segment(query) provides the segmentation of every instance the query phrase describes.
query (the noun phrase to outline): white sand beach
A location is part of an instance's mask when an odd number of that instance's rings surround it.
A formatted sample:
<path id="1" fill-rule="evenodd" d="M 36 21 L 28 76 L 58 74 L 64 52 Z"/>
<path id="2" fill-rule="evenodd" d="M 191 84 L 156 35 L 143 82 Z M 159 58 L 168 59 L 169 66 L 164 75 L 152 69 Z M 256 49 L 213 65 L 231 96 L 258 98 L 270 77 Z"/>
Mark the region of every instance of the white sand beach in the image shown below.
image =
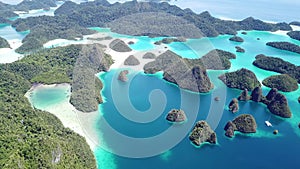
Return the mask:
<path id="1" fill-rule="evenodd" d="M 93 126 L 94 123 L 100 115 L 99 116 L 99 112 L 85 113 L 78 111 L 74 106 L 69 103 L 70 95 L 70 90 L 71 86 L 68 84 L 62 84 L 46 85 L 40 84 L 32 87 L 25 95 L 29 100 L 30 101 L 31 94 L 37 90 L 41 89 L 42 88 L 48 88 L 65 87 L 67 92 L 66 93 L 66 97 L 62 102 L 52 105 L 50 105 L 42 109 L 43 110 L 49 112 L 57 117 L 61 121 L 64 126 L 71 129 L 72 130 L 85 138 L 91 149 L 91 150 L 95 150 L 95 149 L 99 143 L 96 132 Z"/>
<path id="2" fill-rule="evenodd" d="M 10 48 L 1 48 L 0 51 L 0 63 L 11 63 L 21 59 L 25 55 L 20 54 L 15 52 L 15 48 L 16 49 L 22 45 L 22 44 L 21 40 L 17 39 L 11 39 L 13 40 L 8 40 L 9 44 L 10 44 Z"/>

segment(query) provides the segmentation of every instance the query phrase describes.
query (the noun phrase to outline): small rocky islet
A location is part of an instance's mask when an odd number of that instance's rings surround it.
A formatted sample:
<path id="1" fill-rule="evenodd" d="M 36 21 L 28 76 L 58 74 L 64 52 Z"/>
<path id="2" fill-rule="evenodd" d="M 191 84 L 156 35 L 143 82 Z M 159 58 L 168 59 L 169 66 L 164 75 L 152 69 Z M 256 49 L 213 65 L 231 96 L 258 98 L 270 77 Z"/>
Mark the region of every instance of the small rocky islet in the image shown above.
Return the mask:
<path id="1" fill-rule="evenodd" d="M 243 53 L 245 53 L 245 49 L 242 48 L 238 46 L 235 47 L 236 51 L 236 52 Z"/>
<path id="2" fill-rule="evenodd" d="M 128 70 L 123 70 L 119 73 L 118 80 L 119 80 L 123 82 L 127 82 L 128 81 L 128 77 L 127 76 L 129 72 Z"/>
<path id="3" fill-rule="evenodd" d="M 234 36 L 228 39 L 231 41 L 238 42 L 244 42 L 244 39 L 238 36 Z"/>
<path id="4" fill-rule="evenodd" d="M 217 142 L 217 136 L 215 132 L 214 132 L 206 121 L 205 121 L 202 120 L 197 122 L 192 130 L 189 135 L 189 139 L 193 144 L 197 146 L 201 146 L 204 143 L 216 144 Z"/>
<path id="5" fill-rule="evenodd" d="M 124 65 L 131 66 L 135 66 L 140 64 L 140 62 L 134 55 L 130 55 L 124 62 Z"/>
<path id="6" fill-rule="evenodd" d="M 120 52 L 129 52 L 133 50 L 124 42 L 125 41 L 118 39 L 116 39 L 112 41 L 109 45 L 110 48 L 115 51 Z"/>
<path id="7" fill-rule="evenodd" d="M 183 122 L 187 120 L 187 118 L 185 112 L 183 110 L 173 109 L 172 110 L 168 112 L 166 119 L 167 121 L 172 122 Z"/>
<path id="8" fill-rule="evenodd" d="M 230 112 L 234 113 L 238 112 L 239 108 L 238 100 L 235 98 L 233 98 L 231 102 L 230 102 L 228 107 Z"/>

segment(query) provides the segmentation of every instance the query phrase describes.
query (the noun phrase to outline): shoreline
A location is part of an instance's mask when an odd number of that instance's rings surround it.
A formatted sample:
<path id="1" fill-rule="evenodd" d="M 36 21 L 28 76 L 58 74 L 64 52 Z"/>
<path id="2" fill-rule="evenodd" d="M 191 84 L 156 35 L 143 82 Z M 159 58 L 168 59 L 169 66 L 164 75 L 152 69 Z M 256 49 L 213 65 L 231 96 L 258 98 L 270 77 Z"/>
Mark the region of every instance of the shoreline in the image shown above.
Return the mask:
<path id="1" fill-rule="evenodd" d="M 28 99 L 32 106 L 33 108 L 34 106 L 31 99 L 32 95 L 37 90 L 53 88 L 58 88 L 56 87 L 64 88 L 65 91 L 66 89 L 66 98 L 62 101 L 58 103 L 50 105 L 46 107 L 42 108 L 36 108 L 40 110 L 46 111 L 57 117 L 62 123 L 64 127 L 69 128 L 76 133 L 85 138 L 87 143 L 90 147 L 90 149 L 94 152 L 99 144 L 99 139 L 98 141 L 97 135 L 92 135 L 91 132 L 96 134 L 96 132 L 93 126 L 94 122 L 99 118 L 100 114 L 98 111 L 89 113 L 85 113 L 77 110 L 74 106 L 69 103 L 70 97 L 71 92 L 70 91 L 71 87 L 70 84 L 64 83 L 60 84 L 54 84 L 50 85 L 38 84 L 34 85 L 28 90 L 24 96 Z"/>

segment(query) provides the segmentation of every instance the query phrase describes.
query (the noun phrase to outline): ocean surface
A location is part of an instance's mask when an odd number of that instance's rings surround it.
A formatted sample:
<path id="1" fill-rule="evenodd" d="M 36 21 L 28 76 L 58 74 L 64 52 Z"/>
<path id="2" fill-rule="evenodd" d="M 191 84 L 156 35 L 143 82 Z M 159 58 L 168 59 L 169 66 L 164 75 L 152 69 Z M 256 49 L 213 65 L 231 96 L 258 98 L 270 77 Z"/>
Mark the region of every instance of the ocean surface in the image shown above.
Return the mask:
<path id="1" fill-rule="evenodd" d="M 146 75 L 142 72 L 130 72 L 128 83 L 121 83 L 116 79 L 120 69 L 115 69 L 108 72 L 99 74 L 99 78 L 103 80 L 104 86 L 102 93 L 105 102 L 99 106 L 99 117 L 92 122 L 101 142 L 99 147 L 94 152 L 99 169 L 167 169 L 196 168 L 215 169 L 234 168 L 251 169 L 255 168 L 262 169 L 273 169 L 298 168 L 300 164 L 298 157 L 300 148 L 300 130 L 298 126 L 300 119 L 300 104 L 296 101 L 300 94 L 300 89 L 293 92 L 285 93 L 294 116 L 290 119 L 282 119 L 271 114 L 263 104 L 251 102 L 240 102 L 240 111 L 236 114 L 232 114 L 226 108 L 232 98 L 239 96 L 240 90 L 227 88 L 217 77 L 225 72 L 234 71 L 242 68 L 246 68 L 254 72 L 260 81 L 276 73 L 260 69 L 252 65 L 256 55 L 263 54 L 281 58 L 300 66 L 300 55 L 268 47 L 265 43 L 271 41 L 288 41 L 300 45 L 300 41 L 293 40 L 283 33 L 276 33 L 260 31 L 247 31 L 248 35 L 238 34 L 246 41 L 242 43 L 232 42 L 228 40 L 231 36 L 225 35 L 212 38 L 191 39 L 184 43 L 171 43 L 168 48 L 186 58 L 199 58 L 212 49 L 222 49 L 236 54 L 238 58 L 231 60 L 232 66 L 230 70 L 220 71 L 208 71 L 209 76 L 215 87 L 209 94 L 198 94 L 179 89 L 178 87 L 163 80 L 161 72 L 154 75 Z M 227 1 L 199 1 L 193 0 L 186 2 L 178 0 L 181 6 L 188 5 L 194 7 L 194 11 L 209 10 L 214 15 L 238 19 L 251 15 L 265 20 L 276 21 L 283 21 L 300 20 L 293 9 L 299 7 L 299 2 L 285 1 L 272 2 L 272 8 L 266 8 L 269 1 L 255 2 L 239 2 L 231 0 Z M 253 115 L 257 121 L 258 129 L 257 133 L 247 135 L 239 133 L 232 139 L 225 137 L 223 128 L 228 121 L 243 113 L 248 113 Z M 218 145 L 210 145 L 206 144 L 200 147 L 193 146 L 188 139 L 189 132 L 193 124 L 199 120 L 206 120 L 216 132 L 218 140 Z M 34 107 L 40 108 L 58 103 L 65 99 L 67 93 L 64 88 L 44 88 L 34 91 L 32 98 Z M 154 48 L 153 42 L 162 38 L 135 37 L 110 33 L 114 37 L 136 39 L 137 43 L 129 47 L 135 50 L 149 50 Z M 178 125 L 173 125 L 165 120 L 166 115 L 171 108 L 183 109 L 187 114 L 188 122 Z M 21 41 L 28 32 L 17 33 L 10 25 L 0 25 L 0 35 L 13 43 L 16 40 Z M 235 45 L 245 49 L 246 53 L 235 53 Z M 273 123 L 273 127 L 267 127 L 264 123 L 265 119 Z M 271 133 L 276 129 L 280 130 L 278 136 Z M 92 28 L 101 32 L 110 30 L 98 28 Z M 265 95 L 270 89 L 264 86 L 263 91 Z M 286 13 L 281 13 L 281 6 L 285 6 Z M 221 98 L 220 102 L 213 101 L 216 96 Z M 11 55 L 5 54 L 6 59 L 10 59 Z M 234 5 L 235 13 L 231 10 Z M 250 12 L 257 8 L 255 13 Z M 223 10 L 217 7 L 222 6 Z"/>
<path id="2" fill-rule="evenodd" d="M 170 49 L 186 58 L 192 58 L 199 57 L 214 48 L 226 50 L 237 54 L 237 59 L 231 60 L 232 66 L 230 70 L 222 71 L 207 71 L 215 86 L 214 90 L 207 94 L 198 94 L 179 89 L 178 87 L 163 80 L 161 72 L 154 75 L 145 75 L 144 73 L 131 71 L 129 78 L 130 82 L 125 84 L 117 80 L 117 76 L 120 70 L 116 69 L 99 75 L 105 84 L 102 92 L 105 102 L 99 106 L 99 119 L 93 123 L 101 141 L 101 146 L 94 152 L 98 162 L 99 168 L 112 169 L 146 169 L 161 168 L 168 169 L 191 168 L 202 168 L 223 169 L 227 164 L 231 168 L 242 168 L 246 169 L 261 168 L 265 169 L 284 168 L 294 168 L 300 165 L 298 158 L 300 138 L 300 131 L 297 125 L 300 121 L 299 109 L 300 105 L 297 101 L 297 97 L 300 96 L 300 89 L 294 92 L 285 93 L 294 116 L 290 119 L 282 119 L 271 114 L 263 104 L 251 102 L 240 102 L 240 110 L 236 115 L 229 112 L 227 106 L 232 98 L 239 96 L 240 90 L 227 88 L 217 77 L 226 71 L 233 71 L 244 67 L 253 71 L 260 81 L 267 77 L 276 73 L 257 68 L 251 64 L 257 54 L 264 54 L 281 58 L 300 66 L 300 55 L 275 49 L 264 45 L 269 41 L 288 41 L 299 44 L 300 42 L 291 39 L 281 33 L 275 33 L 260 31 L 247 31 L 248 35 L 239 34 L 246 42 L 240 43 L 228 41 L 230 35 L 224 35 L 213 38 L 199 39 L 191 39 L 184 43 L 176 43 L 169 45 Z M 257 133 L 247 135 L 239 133 L 232 139 L 225 137 L 223 129 L 227 121 L 243 113 L 252 114 L 256 119 L 258 127 Z M 197 148 L 190 143 L 188 136 L 191 127 L 197 120 L 206 120 L 216 131 L 218 138 L 218 145 L 204 145 Z M 188 121 L 183 124 L 174 126 L 165 120 L 166 114 L 173 108 L 182 109 L 187 112 Z M 146 37 L 131 37 L 127 38 L 137 38 L 140 48 L 134 46 L 135 50 L 146 50 L 154 40 Z M 39 102 L 33 104 L 46 104 L 52 101 L 51 97 L 44 97 L 43 92 L 34 96 Z M 236 53 L 234 48 L 238 45 L 245 49 L 247 53 Z M 52 94 L 56 97 L 65 97 L 54 92 L 44 91 L 48 95 Z M 264 123 L 265 119 L 273 123 L 273 127 L 267 127 Z M 221 103 L 213 101 L 215 96 L 222 98 Z M 265 95 L 270 90 L 267 86 L 262 88 Z M 278 136 L 271 133 L 276 129 L 280 130 Z M 205 46 L 201 45 L 203 41 L 210 43 Z M 143 155 L 145 158 L 136 158 Z M 147 121 L 148 117 L 152 121 Z M 153 143 L 148 141 L 153 139 Z M 167 134 L 170 130 L 171 134 Z"/>

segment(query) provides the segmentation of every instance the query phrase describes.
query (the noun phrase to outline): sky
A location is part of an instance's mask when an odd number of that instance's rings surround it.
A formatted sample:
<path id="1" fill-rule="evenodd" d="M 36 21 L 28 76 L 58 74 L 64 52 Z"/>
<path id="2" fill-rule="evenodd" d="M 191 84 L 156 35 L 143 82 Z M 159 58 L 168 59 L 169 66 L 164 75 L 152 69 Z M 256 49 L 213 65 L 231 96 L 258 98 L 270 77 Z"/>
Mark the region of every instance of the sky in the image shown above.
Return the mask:
<path id="1" fill-rule="evenodd" d="M 294 20 L 300 21 L 299 9 L 300 9 L 300 0 L 272 0 L 274 1 L 268 0 L 178 0 L 172 2 L 182 8 L 190 8 L 194 11 L 198 13 L 205 11 L 209 11 L 213 16 L 221 18 L 227 18 L 236 19 L 240 20 L 250 16 L 267 21 L 283 22 L 283 21 L 287 22 L 296 21 Z M 11 4 L 16 4 L 23 0 L 0 0 L 0 1 Z M 107 0 L 112 3 L 118 1 L 124 2 L 126 0 Z M 82 0 L 80 0 L 72 0 L 78 2 Z"/>

